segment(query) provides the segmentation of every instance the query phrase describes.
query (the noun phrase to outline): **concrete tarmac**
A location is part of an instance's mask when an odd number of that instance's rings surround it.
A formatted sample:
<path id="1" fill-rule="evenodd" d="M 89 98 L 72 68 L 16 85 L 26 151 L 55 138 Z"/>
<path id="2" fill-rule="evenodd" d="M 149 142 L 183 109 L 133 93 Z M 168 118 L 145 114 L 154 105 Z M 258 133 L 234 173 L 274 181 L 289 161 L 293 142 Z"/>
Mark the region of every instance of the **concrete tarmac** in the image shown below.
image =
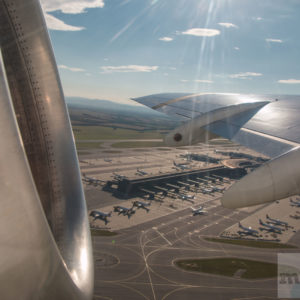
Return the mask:
<path id="1" fill-rule="evenodd" d="M 164 197 L 162 202 L 152 200 L 149 213 L 139 208 L 131 218 L 113 213 L 107 226 L 100 220 L 93 221 L 90 217 L 90 225 L 103 229 L 109 229 L 119 234 L 115 236 L 92 236 L 95 265 L 95 284 L 94 299 L 123 299 L 127 300 L 142 299 L 161 300 L 202 299 L 206 300 L 269 299 L 277 299 L 277 278 L 261 280 L 249 280 L 185 271 L 176 267 L 173 261 L 183 258 L 237 257 L 277 263 L 277 253 L 298 253 L 300 249 L 271 249 L 253 248 L 220 243 L 208 242 L 205 237 L 217 237 L 225 232 L 236 235 L 239 221 L 245 226 L 258 227 L 257 220 L 267 213 L 274 218 L 283 219 L 293 223 L 294 229 L 289 229 L 280 237 L 283 241 L 300 247 L 300 220 L 290 218 L 290 214 L 297 215 L 297 209 L 289 206 L 288 200 L 277 203 L 236 210 L 225 209 L 220 204 L 220 193 L 210 194 L 195 193 L 194 203 L 168 197 Z M 176 172 L 172 166 L 174 160 L 179 163 L 183 161 L 181 154 L 188 152 L 204 153 L 216 157 L 214 151 L 216 147 L 199 146 L 163 151 L 159 148 L 147 149 L 120 149 L 120 153 L 109 154 L 98 150 L 80 157 L 82 171 L 89 176 L 104 180 L 112 180 L 114 172 L 131 177 L 137 176 L 137 167 L 152 174 Z M 92 184 L 85 184 L 85 192 L 89 211 L 96 209 L 105 212 L 111 211 L 116 204 L 130 208 L 134 200 L 148 201 L 140 198 L 125 199 Z M 196 207 L 201 206 L 208 212 L 204 215 L 192 216 L 191 206 Z M 199 161 L 195 167 L 206 167 L 214 166 Z M 236 151 L 248 153 L 253 153 L 240 146 Z M 112 142 L 105 143 L 105 149 L 109 149 Z M 231 182 L 223 186 L 227 187 L 235 182 Z M 218 145 L 218 149 L 227 149 Z M 227 147 L 231 152 L 234 147 Z M 185 192 L 191 195 L 195 192 Z"/>

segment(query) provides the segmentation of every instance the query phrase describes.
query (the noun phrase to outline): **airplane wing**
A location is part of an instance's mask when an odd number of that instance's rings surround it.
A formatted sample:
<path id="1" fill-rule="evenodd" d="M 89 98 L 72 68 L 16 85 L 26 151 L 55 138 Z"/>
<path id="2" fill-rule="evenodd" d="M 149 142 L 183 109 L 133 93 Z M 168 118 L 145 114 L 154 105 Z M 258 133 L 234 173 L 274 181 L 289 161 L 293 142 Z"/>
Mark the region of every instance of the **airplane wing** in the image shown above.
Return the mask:
<path id="1" fill-rule="evenodd" d="M 170 146 L 184 146 L 206 141 L 215 136 L 222 136 L 272 158 L 269 162 L 246 176 L 223 194 L 222 201 L 224 206 L 234 208 L 258 204 L 281 199 L 300 193 L 300 173 L 298 163 L 300 156 L 300 121 L 299 117 L 300 109 L 300 96 L 273 96 L 230 94 L 195 94 L 171 93 L 153 95 L 132 99 L 138 102 L 158 111 L 181 118 L 184 123 L 164 137 L 166 144 Z"/>
<path id="2" fill-rule="evenodd" d="M 178 133 L 182 134 L 182 139 L 177 141 L 173 138 L 173 142 L 170 138 L 170 134 L 166 138 L 166 142 L 173 146 L 188 145 L 203 141 L 212 133 L 229 139 L 270 157 L 275 157 L 295 147 L 300 145 L 300 119 L 298 118 L 300 111 L 300 96 L 274 96 L 252 95 L 230 94 L 189 94 L 174 93 L 170 94 L 161 94 L 153 95 L 132 99 L 160 112 L 180 118 L 186 125 L 196 119 L 201 119 L 201 116 L 207 118 L 207 123 L 203 127 L 206 135 L 202 136 L 196 135 L 200 128 L 196 128 L 196 133 L 191 130 L 186 132 L 188 138 L 184 139 L 184 132 L 177 131 L 183 128 L 175 128 L 174 135 Z M 213 120 L 213 111 L 228 108 L 222 112 L 223 117 L 217 120 Z M 232 115 L 229 111 L 235 109 Z"/>

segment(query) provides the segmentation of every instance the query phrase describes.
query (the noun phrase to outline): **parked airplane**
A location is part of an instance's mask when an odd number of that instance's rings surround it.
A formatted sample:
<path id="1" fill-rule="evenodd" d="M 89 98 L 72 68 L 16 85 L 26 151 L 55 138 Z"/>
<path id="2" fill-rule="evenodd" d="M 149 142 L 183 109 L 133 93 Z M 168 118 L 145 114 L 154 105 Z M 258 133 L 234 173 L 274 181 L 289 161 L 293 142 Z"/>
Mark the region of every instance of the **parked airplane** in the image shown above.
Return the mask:
<path id="1" fill-rule="evenodd" d="M 91 184 L 98 185 L 102 183 L 103 182 L 105 181 L 95 178 L 86 176 L 84 172 L 83 174 L 83 178 L 82 179 L 83 181 L 88 183 Z"/>
<path id="2" fill-rule="evenodd" d="M 165 184 L 170 187 L 170 188 L 175 190 L 173 191 L 176 193 L 178 193 L 181 188 L 180 186 L 168 183 Z"/>
<path id="3" fill-rule="evenodd" d="M 277 219 L 270 218 L 267 213 L 266 218 L 269 220 L 266 222 L 271 223 L 275 225 L 283 226 L 287 227 L 289 226 L 287 222 L 281 221 Z"/>
<path id="4" fill-rule="evenodd" d="M 261 221 L 263 220 L 259 219 L 259 224 L 265 227 L 262 227 L 264 228 L 260 227 L 260 230 L 265 230 L 279 234 L 282 234 L 282 229 L 278 227 L 272 226 L 274 225 L 267 224 Z"/>
<path id="5" fill-rule="evenodd" d="M 119 215 L 121 214 L 128 217 L 128 220 L 135 212 L 136 211 L 132 208 L 134 207 L 128 208 L 121 206 L 114 206 L 114 212 L 118 212 L 118 216 Z"/>
<path id="6" fill-rule="evenodd" d="M 194 203 L 195 195 L 187 194 L 179 194 L 179 197 L 182 199 L 180 200 L 187 201 Z"/>
<path id="7" fill-rule="evenodd" d="M 106 213 L 104 213 L 99 211 L 93 210 L 92 212 L 91 210 L 90 217 L 91 215 L 94 219 L 92 220 L 95 221 L 97 219 L 99 219 L 105 222 L 105 224 L 106 226 L 109 221 L 106 219 L 109 217 L 111 217 L 112 212 Z"/>
<path id="8" fill-rule="evenodd" d="M 211 177 L 209 176 L 204 176 L 204 178 L 208 179 L 206 180 L 213 182 L 211 183 L 215 183 L 217 181 L 216 178 Z"/>
<path id="9" fill-rule="evenodd" d="M 166 188 L 160 186 L 154 185 L 153 187 L 158 190 L 161 192 L 159 193 L 163 193 L 161 194 L 165 197 L 173 193 L 171 192 L 170 191 L 170 190 Z"/>
<path id="10" fill-rule="evenodd" d="M 201 193 L 206 194 L 210 194 L 214 192 L 211 188 L 202 188 L 201 190 L 200 188 Z"/>
<path id="11" fill-rule="evenodd" d="M 300 207 L 300 202 L 292 200 L 291 198 L 290 201 L 290 205 L 296 207 Z"/>
<path id="12" fill-rule="evenodd" d="M 258 231 L 251 228 L 252 227 L 247 227 L 243 226 L 239 221 L 239 228 L 240 228 L 244 231 L 238 231 L 239 234 L 243 234 L 248 235 L 258 236 L 259 232 Z"/>
<path id="13" fill-rule="evenodd" d="M 190 190 L 191 186 L 190 184 L 180 181 L 177 181 L 177 184 L 181 185 L 181 186 L 185 188 L 183 189 Z"/>
<path id="14" fill-rule="evenodd" d="M 198 180 L 204 184 L 205 185 L 209 185 L 209 181 L 208 180 L 201 177 L 200 179 L 200 177 L 196 177 L 197 179 Z"/>
<path id="15" fill-rule="evenodd" d="M 194 216 L 198 215 L 202 215 L 208 212 L 203 210 L 203 206 L 198 207 L 200 208 L 195 208 L 191 207 L 191 208 L 193 215 Z"/>
<path id="16" fill-rule="evenodd" d="M 296 214 L 294 215 L 290 215 L 290 217 L 296 219 L 296 220 L 300 219 L 300 216 Z"/>
<path id="17" fill-rule="evenodd" d="M 125 175 L 118 174 L 114 172 L 113 171 L 114 179 L 120 181 L 127 178 Z"/>
<path id="18" fill-rule="evenodd" d="M 146 206 L 150 206 L 151 204 L 152 203 L 147 203 L 139 201 L 134 201 L 133 203 L 133 207 L 137 207 L 137 209 L 141 208 L 146 210 L 147 212 L 148 213 L 150 209 Z"/>
<path id="19" fill-rule="evenodd" d="M 173 164 L 176 169 L 182 170 L 186 170 L 191 168 L 191 167 L 190 165 L 185 163 L 181 164 L 177 163 L 174 161 L 173 160 Z"/>
<path id="20" fill-rule="evenodd" d="M 104 161 L 107 162 L 112 162 L 112 159 L 106 158 L 104 158 Z"/>
<path id="21" fill-rule="evenodd" d="M 139 169 L 140 168 L 137 168 L 136 175 L 140 175 L 143 176 L 148 175 L 148 173 Z"/>
<path id="22" fill-rule="evenodd" d="M 226 178 L 213 174 L 210 175 L 210 176 L 218 180 L 218 184 L 223 185 L 225 184 L 223 183 L 230 183 L 230 180 L 227 180 Z"/>
<path id="23" fill-rule="evenodd" d="M 225 188 L 220 188 L 216 186 L 210 186 L 210 188 L 214 191 L 212 192 L 216 192 L 223 193 L 225 190 Z"/>

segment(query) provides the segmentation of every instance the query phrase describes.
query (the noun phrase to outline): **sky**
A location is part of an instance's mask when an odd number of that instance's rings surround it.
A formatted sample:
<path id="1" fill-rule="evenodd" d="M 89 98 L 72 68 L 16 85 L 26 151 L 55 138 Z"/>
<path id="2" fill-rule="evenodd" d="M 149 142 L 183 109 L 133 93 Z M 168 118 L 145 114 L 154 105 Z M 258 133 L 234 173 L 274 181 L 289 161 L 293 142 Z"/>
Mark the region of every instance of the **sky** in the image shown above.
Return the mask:
<path id="1" fill-rule="evenodd" d="M 300 0 L 141 0 L 41 0 L 64 90 L 66 96 L 104 99 L 125 102 L 130 98 L 165 92 L 215 93 L 288 94 L 300 94 Z"/>

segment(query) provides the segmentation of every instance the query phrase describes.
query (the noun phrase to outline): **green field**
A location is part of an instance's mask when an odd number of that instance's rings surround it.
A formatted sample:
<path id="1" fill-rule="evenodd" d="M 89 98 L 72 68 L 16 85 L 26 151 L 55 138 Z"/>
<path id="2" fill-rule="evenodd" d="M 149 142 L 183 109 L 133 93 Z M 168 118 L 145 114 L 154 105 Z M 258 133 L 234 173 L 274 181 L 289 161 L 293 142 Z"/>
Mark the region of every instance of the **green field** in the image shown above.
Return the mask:
<path id="1" fill-rule="evenodd" d="M 275 277 L 277 276 L 277 264 L 251 260 L 235 258 L 216 258 L 212 259 L 195 259 L 179 260 L 175 261 L 175 265 L 178 267 L 188 271 L 193 271 L 226 276 L 233 277 L 237 272 L 241 270 L 240 278 L 247 279 L 261 279 Z"/>
<path id="2" fill-rule="evenodd" d="M 114 236 L 118 234 L 119 233 L 109 231 L 109 230 L 92 229 L 91 229 L 91 235 L 94 236 Z"/>
<path id="3" fill-rule="evenodd" d="M 77 151 L 77 154 L 80 155 L 88 155 L 92 154 L 92 152 L 84 151 Z"/>
<path id="4" fill-rule="evenodd" d="M 164 143 L 163 142 L 145 141 L 134 141 L 130 142 L 131 141 L 127 142 L 120 142 L 112 144 L 112 147 L 115 148 L 141 148 L 156 147 L 160 147 L 164 145 Z"/>
<path id="5" fill-rule="evenodd" d="M 78 141 L 77 140 L 76 145 L 77 150 L 96 149 L 101 149 L 101 146 L 102 142 L 83 142 Z"/>
<path id="6" fill-rule="evenodd" d="M 206 237 L 205 240 L 210 242 L 214 242 L 230 244 L 234 245 L 251 247 L 260 248 L 267 248 L 282 249 L 297 248 L 296 246 L 287 244 L 283 244 L 275 242 L 262 241 L 252 240 L 246 240 L 232 239 L 228 239 L 214 238 Z"/>
<path id="7" fill-rule="evenodd" d="M 119 154 L 123 152 L 119 150 L 104 150 L 106 151 L 102 151 L 102 153 L 115 154 Z"/>
<path id="8" fill-rule="evenodd" d="M 110 127 L 98 126 L 73 126 L 73 130 L 76 141 L 89 140 L 109 140 L 132 139 L 160 139 L 163 137 L 161 133 L 157 131 L 149 131 L 143 132 L 135 130 L 117 128 L 115 129 Z"/>

